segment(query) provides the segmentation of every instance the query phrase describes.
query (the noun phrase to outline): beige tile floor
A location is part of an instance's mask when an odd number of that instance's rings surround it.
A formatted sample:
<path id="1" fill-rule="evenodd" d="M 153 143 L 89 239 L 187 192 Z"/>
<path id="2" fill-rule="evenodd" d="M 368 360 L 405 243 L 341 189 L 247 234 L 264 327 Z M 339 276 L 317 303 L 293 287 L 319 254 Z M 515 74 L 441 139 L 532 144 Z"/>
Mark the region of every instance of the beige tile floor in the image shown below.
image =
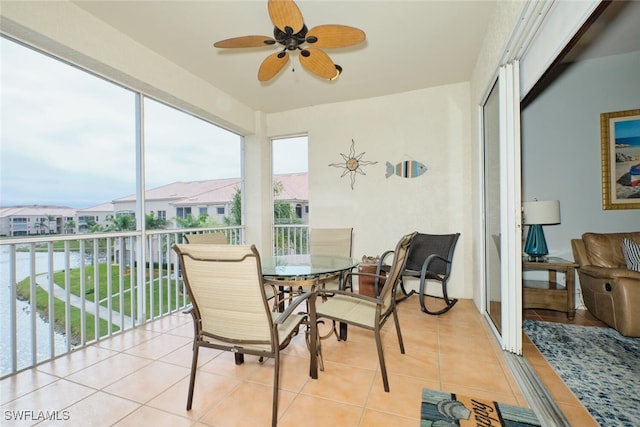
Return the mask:
<path id="1" fill-rule="evenodd" d="M 4 425 L 32 425 L 38 422 L 7 420 L 7 414 L 39 415 L 39 411 L 55 411 L 63 421 L 42 422 L 37 425 L 130 426 L 265 426 L 270 424 L 273 359 L 260 364 L 255 357 L 247 356 L 243 365 L 235 366 L 232 354 L 206 349 L 201 350 L 193 407 L 188 413 L 185 408 L 191 352 L 192 323 L 189 315 L 175 314 L 0 381 L 0 407 Z M 426 387 L 523 406 L 527 404 L 502 358 L 500 349 L 483 319 L 469 300 L 461 300 L 451 312 L 436 317 L 420 313 L 416 297 L 399 304 L 399 315 L 407 354 L 400 354 L 393 324 L 389 322 L 383 330 L 385 355 L 389 373 L 390 393 L 383 392 L 374 339 L 371 333 L 350 327 L 348 342 L 339 342 L 333 338 L 322 341 L 325 369 L 315 381 L 308 377 L 308 354 L 302 333 L 294 339 L 282 357 L 279 408 L 279 426 L 391 426 L 419 426 L 421 390 Z M 578 406 L 564 406 L 570 419 L 584 420 Z M 560 401 L 566 391 L 557 395 Z"/>

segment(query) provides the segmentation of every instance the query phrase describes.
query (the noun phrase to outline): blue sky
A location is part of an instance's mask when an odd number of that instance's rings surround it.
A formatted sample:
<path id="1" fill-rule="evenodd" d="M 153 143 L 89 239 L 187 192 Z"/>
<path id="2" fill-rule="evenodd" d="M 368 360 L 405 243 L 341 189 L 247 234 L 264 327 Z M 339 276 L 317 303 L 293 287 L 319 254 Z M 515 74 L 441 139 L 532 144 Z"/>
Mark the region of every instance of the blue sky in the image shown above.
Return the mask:
<path id="1" fill-rule="evenodd" d="M 1 72 L 0 91 L 2 121 L 0 153 L 0 205 L 47 204 L 85 208 L 135 193 L 135 130 L 134 117 L 135 95 L 130 91 L 0 37 Z M 241 137 L 149 99 L 145 104 L 146 185 L 150 188 L 173 182 L 235 177 L 240 175 Z M 297 139 L 277 143 L 282 153 L 274 165 L 274 173 L 298 172 L 307 168 L 307 147 Z"/>

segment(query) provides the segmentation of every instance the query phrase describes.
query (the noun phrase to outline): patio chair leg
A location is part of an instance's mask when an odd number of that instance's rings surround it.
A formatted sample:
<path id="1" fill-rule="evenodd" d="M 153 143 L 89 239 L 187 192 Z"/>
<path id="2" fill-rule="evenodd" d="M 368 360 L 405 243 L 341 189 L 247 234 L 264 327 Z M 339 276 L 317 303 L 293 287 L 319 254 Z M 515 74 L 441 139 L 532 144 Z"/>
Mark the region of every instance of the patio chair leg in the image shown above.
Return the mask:
<path id="1" fill-rule="evenodd" d="M 417 292 L 413 289 L 409 292 L 407 292 L 404 286 L 404 282 L 402 278 L 401 278 L 399 282 L 399 286 L 402 292 L 403 296 L 399 297 L 400 298 L 396 297 L 396 302 L 400 302 L 405 300 Z"/>
<path id="2" fill-rule="evenodd" d="M 375 335 L 378 354 L 381 373 L 382 374 L 383 384 L 385 392 L 389 392 L 390 389 L 389 386 L 386 368 L 381 340 L 380 331 L 378 326 L 375 331 Z"/>
<path id="3" fill-rule="evenodd" d="M 449 299 L 447 294 L 446 285 L 446 281 L 442 281 L 442 289 L 443 297 L 434 297 L 444 300 L 445 304 L 445 307 L 439 310 L 435 311 L 429 310 L 426 306 L 424 302 L 424 296 L 425 298 L 424 289 L 424 284 L 421 285 L 419 293 L 421 309 L 424 312 L 431 315 L 439 315 L 447 312 L 457 303 L 458 299 Z"/>
<path id="4" fill-rule="evenodd" d="M 347 335 L 348 327 L 347 323 L 339 322 L 339 331 L 338 340 L 341 341 L 346 341 L 347 339 Z"/>
<path id="5" fill-rule="evenodd" d="M 273 399 L 272 410 L 272 427 L 277 427 L 278 405 L 278 399 L 279 377 L 279 366 L 280 362 L 279 351 L 276 351 L 275 356 L 274 379 Z"/>
<path id="6" fill-rule="evenodd" d="M 401 331 L 397 314 L 397 312 L 394 308 L 393 316 L 398 338 L 401 354 L 405 353 Z"/>
<path id="7" fill-rule="evenodd" d="M 316 309 L 315 303 L 318 295 L 313 295 L 307 305 L 309 313 L 307 320 L 307 329 L 305 332 L 305 337 L 306 343 L 310 352 L 310 370 L 309 374 L 312 379 L 318 379 L 318 367 L 322 372 L 324 369 L 321 346 L 321 337 L 318 332 L 318 322 L 315 309 Z"/>
<path id="8" fill-rule="evenodd" d="M 191 410 L 194 391 L 195 380 L 197 368 L 199 348 L 199 346 L 194 339 L 192 364 L 191 368 L 190 379 L 186 409 L 187 411 Z"/>

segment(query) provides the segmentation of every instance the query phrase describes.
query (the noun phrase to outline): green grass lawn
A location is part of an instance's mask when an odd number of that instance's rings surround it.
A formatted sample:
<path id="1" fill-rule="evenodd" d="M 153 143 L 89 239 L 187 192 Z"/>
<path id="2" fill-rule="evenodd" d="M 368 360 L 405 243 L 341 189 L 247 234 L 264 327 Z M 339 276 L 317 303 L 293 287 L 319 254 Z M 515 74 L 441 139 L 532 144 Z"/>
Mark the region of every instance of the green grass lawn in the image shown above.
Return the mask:
<path id="1" fill-rule="evenodd" d="M 71 334 L 70 341 L 74 344 L 81 343 L 82 321 L 82 314 L 80 309 L 75 307 L 71 307 L 70 316 L 70 326 Z M 54 298 L 53 304 L 55 328 L 57 332 L 64 332 L 66 329 L 66 324 L 65 301 Z M 48 321 L 49 317 L 49 293 L 38 286 L 36 288 L 36 308 L 39 315 L 44 319 Z M 84 320 L 86 332 L 85 341 L 91 341 L 96 338 L 95 323 L 95 315 L 85 312 Z M 31 296 L 30 287 L 30 280 L 28 278 L 18 283 L 17 292 L 19 298 L 29 301 Z M 100 332 L 100 336 L 108 335 L 108 325 L 107 321 L 100 319 L 99 324 Z M 113 325 L 114 331 L 118 330 L 117 326 Z"/>
<path id="2" fill-rule="evenodd" d="M 53 244 L 53 250 L 57 252 L 63 252 L 65 248 L 65 241 L 54 241 Z M 79 252 L 80 248 L 80 241 L 76 240 L 68 241 L 70 251 Z M 35 252 L 46 252 L 48 249 L 49 243 L 40 243 L 35 245 Z M 99 250 L 106 250 L 106 239 L 98 239 L 98 246 Z M 85 246 L 85 250 L 91 250 L 93 246 L 92 242 L 88 242 Z M 26 252 L 30 250 L 28 246 L 24 246 L 26 247 L 19 248 L 18 251 L 22 252 Z"/>
<path id="3" fill-rule="evenodd" d="M 130 269 L 123 271 L 121 277 L 120 266 L 103 263 L 98 266 L 97 289 L 95 285 L 95 270 L 93 266 L 84 266 L 84 288 L 82 288 L 82 272 L 80 268 L 71 269 L 69 273 L 70 293 L 77 296 L 83 296 L 86 300 L 94 302 L 97 296 L 101 306 L 107 307 L 110 299 L 112 311 L 119 312 L 122 304 L 122 311 L 125 316 L 134 316 L 137 307 L 136 290 L 132 291 Z M 145 268 L 146 278 L 146 305 L 147 319 L 182 307 L 182 281 L 168 280 L 164 276 L 161 281 L 157 276 L 159 270 L 154 270 L 154 278 L 153 283 L 149 283 L 149 270 Z M 71 307 L 71 335 L 74 342 L 80 342 L 82 325 L 81 312 L 79 308 Z M 49 294 L 43 289 L 36 287 L 36 301 L 38 313 L 48 320 L 49 306 Z M 54 299 L 54 317 L 57 330 L 64 331 L 66 323 L 65 315 L 65 301 L 58 299 Z M 84 319 L 86 327 L 86 342 L 95 339 L 95 316 L 87 311 Z M 21 299 L 30 300 L 30 284 L 28 278 L 18 284 L 17 293 Z M 65 289 L 65 271 L 54 272 L 54 283 Z M 108 324 L 106 320 L 99 319 L 100 336 L 108 335 Z M 113 331 L 118 331 L 118 326 L 113 324 Z M 113 278 L 109 287 L 109 277 Z"/>

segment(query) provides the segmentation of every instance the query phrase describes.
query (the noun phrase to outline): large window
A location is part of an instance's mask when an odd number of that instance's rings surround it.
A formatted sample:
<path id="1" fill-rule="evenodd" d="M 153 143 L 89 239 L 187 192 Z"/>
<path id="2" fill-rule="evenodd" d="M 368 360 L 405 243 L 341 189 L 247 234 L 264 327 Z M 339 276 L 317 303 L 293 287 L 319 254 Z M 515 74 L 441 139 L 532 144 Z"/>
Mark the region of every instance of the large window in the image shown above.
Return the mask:
<path id="1" fill-rule="evenodd" d="M 0 206 L 62 206 L 76 209 L 77 221 L 74 232 L 118 231 L 135 229 L 137 170 L 145 170 L 145 216 L 147 228 L 196 227 L 222 225 L 226 218 L 210 213 L 219 212 L 218 206 L 231 207 L 235 191 L 241 191 L 241 137 L 204 120 L 146 97 L 6 38 L 0 36 L 1 70 L 2 128 L 0 198 Z M 136 165 L 136 107 L 141 98 L 142 140 L 144 164 Z M 100 212 L 100 218 L 90 224 L 85 223 L 87 207 Z M 42 216 L 51 213 L 43 209 Z"/>
<path id="2" fill-rule="evenodd" d="M 144 104 L 146 176 L 146 199 L 147 211 L 162 209 L 170 211 L 169 203 L 180 204 L 175 216 L 166 218 L 170 227 L 208 227 L 225 225 L 214 213 L 218 205 L 230 205 L 235 191 L 240 189 L 241 163 L 241 137 L 203 120 L 148 98 L 146 98 Z"/>
<path id="3" fill-rule="evenodd" d="M 274 241 L 273 253 L 277 255 L 307 253 L 308 249 L 308 145 L 308 138 L 305 136 L 295 137 L 272 139 L 272 165 L 273 175 L 272 179 L 273 191 L 274 233 L 273 237 Z"/>
<path id="4" fill-rule="evenodd" d="M 272 139 L 272 147 L 274 206 L 274 224 L 291 224 L 308 223 L 308 198 L 308 139 L 306 136 Z"/>
<path id="5" fill-rule="evenodd" d="M 0 38 L 0 49 L 2 57 L 1 80 L 2 120 L 0 206 L 29 205 L 65 206 L 80 209 L 111 202 L 113 199 L 135 193 L 135 93 L 5 38 Z"/>

